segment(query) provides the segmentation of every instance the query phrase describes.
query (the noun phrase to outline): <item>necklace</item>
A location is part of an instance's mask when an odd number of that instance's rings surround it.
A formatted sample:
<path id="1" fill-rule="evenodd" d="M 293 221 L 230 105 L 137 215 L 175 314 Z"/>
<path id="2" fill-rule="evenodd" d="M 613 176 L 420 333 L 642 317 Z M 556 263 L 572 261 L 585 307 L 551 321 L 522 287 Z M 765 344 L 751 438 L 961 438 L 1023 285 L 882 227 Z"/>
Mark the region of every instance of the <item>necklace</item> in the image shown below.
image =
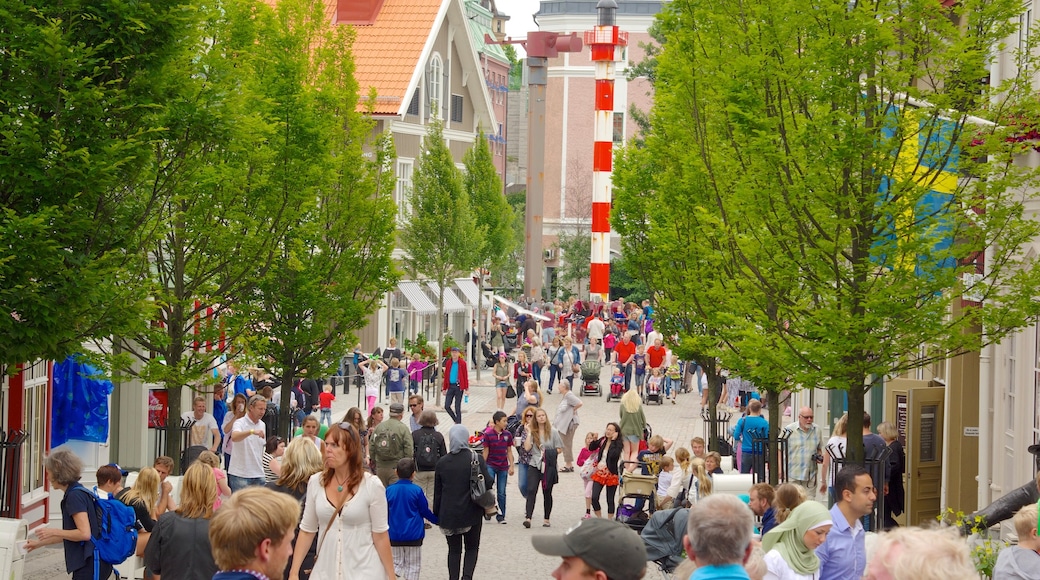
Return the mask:
<path id="1" fill-rule="evenodd" d="M 338 493 L 343 491 L 343 485 L 348 477 L 344 477 L 343 481 L 337 481 L 338 484 L 337 489 Z"/>

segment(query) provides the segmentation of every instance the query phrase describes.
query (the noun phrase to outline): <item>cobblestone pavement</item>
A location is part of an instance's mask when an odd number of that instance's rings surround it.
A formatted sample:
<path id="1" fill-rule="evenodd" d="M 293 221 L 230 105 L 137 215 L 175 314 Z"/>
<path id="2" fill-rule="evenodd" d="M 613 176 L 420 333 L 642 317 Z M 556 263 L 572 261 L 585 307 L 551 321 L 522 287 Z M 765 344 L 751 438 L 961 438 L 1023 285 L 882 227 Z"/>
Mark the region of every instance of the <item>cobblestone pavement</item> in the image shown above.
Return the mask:
<path id="1" fill-rule="evenodd" d="M 524 579 L 549 578 L 560 559 L 541 555 L 532 548 L 530 537 L 540 534 L 561 534 L 579 522 L 584 513 L 583 489 L 578 473 L 560 473 L 560 482 L 554 489 L 554 504 L 550 528 L 542 528 L 542 505 L 540 496 L 536 504 L 532 530 L 522 526 L 525 505 L 514 476 L 510 478 L 507 499 L 507 524 L 501 525 L 493 520 L 484 524 L 475 578 L 482 579 L 505 573 Z M 666 401 L 663 405 L 649 404 L 643 408 L 654 433 L 675 440 L 675 449 L 682 445 L 688 448 L 691 437 L 706 435 L 700 413 L 699 397 L 694 393 L 678 395 L 677 405 Z M 463 422 L 471 431 L 484 428 L 495 410 L 495 395 L 490 370 L 482 370 L 482 381 L 472 380 L 474 371 L 470 368 L 471 384 L 469 402 L 463 405 Z M 605 394 L 598 396 L 582 396 L 583 406 L 578 413 L 581 423 L 575 436 L 575 456 L 588 431 L 593 430 L 601 434 L 609 421 L 617 421 L 619 413 L 617 400 L 606 402 Z M 444 538 L 436 526 L 428 530 L 423 550 L 422 579 L 441 580 L 447 578 L 446 554 L 448 549 Z M 59 546 L 38 551 L 27 556 L 24 579 L 33 580 L 65 576 L 63 556 Z M 337 394 L 332 416 L 337 420 L 351 407 L 357 405 L 357 392 L 353 387 L 348 395 Z M 546 396 L 543 406 L 552 418 L 561 399 L 558 391 Z M 451 424 L 446 413 L 428 401 L 425 408 L 436 410 L 441 423 L 439 429 L 446 433 Z M 608 370 L 604 369 L 601 384 L 606 386 L 609 378 Z M 654 578 L 653 563 L 646 577 Z M 507 406 L 512 407 L 516 402 L 507 399 Z M 386 408 L 389 401 L 383 400 L 379 404 Z"/>

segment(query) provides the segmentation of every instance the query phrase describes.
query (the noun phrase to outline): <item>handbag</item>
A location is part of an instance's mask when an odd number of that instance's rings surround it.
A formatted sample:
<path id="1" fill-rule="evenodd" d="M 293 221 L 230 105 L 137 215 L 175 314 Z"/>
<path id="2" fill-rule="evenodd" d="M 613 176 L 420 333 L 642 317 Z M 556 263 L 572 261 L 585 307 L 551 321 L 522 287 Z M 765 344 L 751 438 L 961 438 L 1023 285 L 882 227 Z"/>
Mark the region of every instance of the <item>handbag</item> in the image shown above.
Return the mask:
<path id="1" fill-rule="evenodd" d="M 589 457 L 582 466 L 579 472 L 580 478 L 584 480 L 590 480 L 592 475 L 596 469 L 596 465 Z"/>
<path id="2" fill-rule="evenodd" d="M 480 507 L 487 513 L 493 508 L 497 514 L 496 499 L 495 494 L 488 490 L 487 487 L 484 474 L 480 468 L 477 454 L 471 449 L 470 497 L 472 501 Z"/>
<path id="3" fill-rule="evenodd" d="M 512 384 L 508 383 L 507 384 L 506 397 L 507 399 L 511 399 L 516 398 L 517 394 Z"/>

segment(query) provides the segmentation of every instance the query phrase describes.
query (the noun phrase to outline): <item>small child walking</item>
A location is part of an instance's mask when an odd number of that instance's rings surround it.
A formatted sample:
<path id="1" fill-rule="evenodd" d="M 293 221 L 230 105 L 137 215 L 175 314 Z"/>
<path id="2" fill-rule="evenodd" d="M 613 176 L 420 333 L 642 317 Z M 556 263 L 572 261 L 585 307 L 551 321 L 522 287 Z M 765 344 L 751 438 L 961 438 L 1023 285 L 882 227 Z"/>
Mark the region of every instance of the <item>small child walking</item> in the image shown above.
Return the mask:
<path id="1" fill-rule="evenodd" d="M 423 377 L 423 373 L 427 365 L 421 361 L 419 352 L 412 354 L 412 358 L 407 367 L 407 371 L 409 378 L 409 393 L 413 395 L 418 393 Z"/>
<path id="2" fill-rule="evenodd" d="M 326 384 L 323 388 L 323 392 L 319 394 L 320 423 L 324 423 L 331 428 L 331 409 L 333 401 L 335 401 L 335 395 L 331 384 Z"/>
<path id="3" fill-rule="evenodd" d="M 583 482 L 586 511 L 582 519 L 587 519 L 591 518 L 591 503 L 593 482 L 591 478 L 596 468 L 595 463 L 592 459 L 593 452 L 589 449 L 589 445 L 600 437 L 596 432 L 587 432 L 585 439 L 585 444 L 579 453 L 576 459 L 576 464 L 580 469 L 579 474 Z"/>
<path id="4" fill-rule="evenodd" d="M 425 535 L 424 519 L 434 524 L 439 523 L 436 515 L 432 513 L 422 488 L 412 481 L 415 471 L 415 463 L 412 457 L 400 459 L 396 467 L 397 481 L 386 488 L 388 508 L 389 537 L 392 550 L 394 568 L 396 576 L 405 580 L 419 580 L 421 567 L 422 546 Z"/>

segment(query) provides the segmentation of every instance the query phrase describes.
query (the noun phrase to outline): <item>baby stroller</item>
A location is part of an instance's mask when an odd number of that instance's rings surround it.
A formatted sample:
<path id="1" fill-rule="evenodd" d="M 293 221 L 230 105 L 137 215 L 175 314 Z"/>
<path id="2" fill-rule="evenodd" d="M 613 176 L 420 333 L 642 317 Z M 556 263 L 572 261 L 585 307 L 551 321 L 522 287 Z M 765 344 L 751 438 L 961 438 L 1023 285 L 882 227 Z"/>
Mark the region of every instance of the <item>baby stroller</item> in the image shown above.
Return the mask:
<path id="1" fill-rule="evenodd" d="M 625 391 L 624 388 L 623 375 L 613 375 L 612 373 L 606 398 L 609 403 L 612 399 L 620 400 Z M 615 382 L 615 376 L 621 376 L 621 382 Z"/>
<path id="2" fill-rule="evenodd" d="M 499 354 L 493 350 L 487 341 L 481 341 L 481 349 L 484 359 L 485 368 L 492 369 L 499 362 Z M 507 354 L 506 359 L 509 362 L 513 362 L 513 358 Z"/>
<path id="3" fill-rule="evenodd" d="M 641 532 L 641 536 L 645 545 L 647 553 L 647 559 L 654 562 L 665 575 L 670 575 L 684 559 L 682 556 L 684 549 L 682 537 L 686 534 L 689 514 L 689 508 L 675 508 L 655 512 Z"/>
<path id="4" fill-rule="evenodd" d="M 660 385 L 652 385 L 648 380 L 643 389 L 643 404 L 647 404 L 651 402 L 655 403 L 659 405 L 663 405 L 664 399 L 663 391 Z"/>
<path id="5" fill-rule="evenodd" d="M 621 493 L 616 514 L 616 520 L 626 525 L 638 533 L 642 531 L 655 512 L 656 500 L 657 476 L 653 475 L 644 475 L 635 472 L 631 473 L 623 473 L 620 487 Z M 643 500 L 643 509 L 637 509 L 638 500 Z M 637 463 L 641 468 L 645 463 L 625 461 L 624 464 Z"/>
<path id="6" fill-rule="evenodd" d="M 580 392 L 581 396 L 587 394 L 598 396 L 602 393 L 599 380 L 601 365 L 598 361 L 586 361 L 580 365 L 581 370 L 582 388 Z"/>

